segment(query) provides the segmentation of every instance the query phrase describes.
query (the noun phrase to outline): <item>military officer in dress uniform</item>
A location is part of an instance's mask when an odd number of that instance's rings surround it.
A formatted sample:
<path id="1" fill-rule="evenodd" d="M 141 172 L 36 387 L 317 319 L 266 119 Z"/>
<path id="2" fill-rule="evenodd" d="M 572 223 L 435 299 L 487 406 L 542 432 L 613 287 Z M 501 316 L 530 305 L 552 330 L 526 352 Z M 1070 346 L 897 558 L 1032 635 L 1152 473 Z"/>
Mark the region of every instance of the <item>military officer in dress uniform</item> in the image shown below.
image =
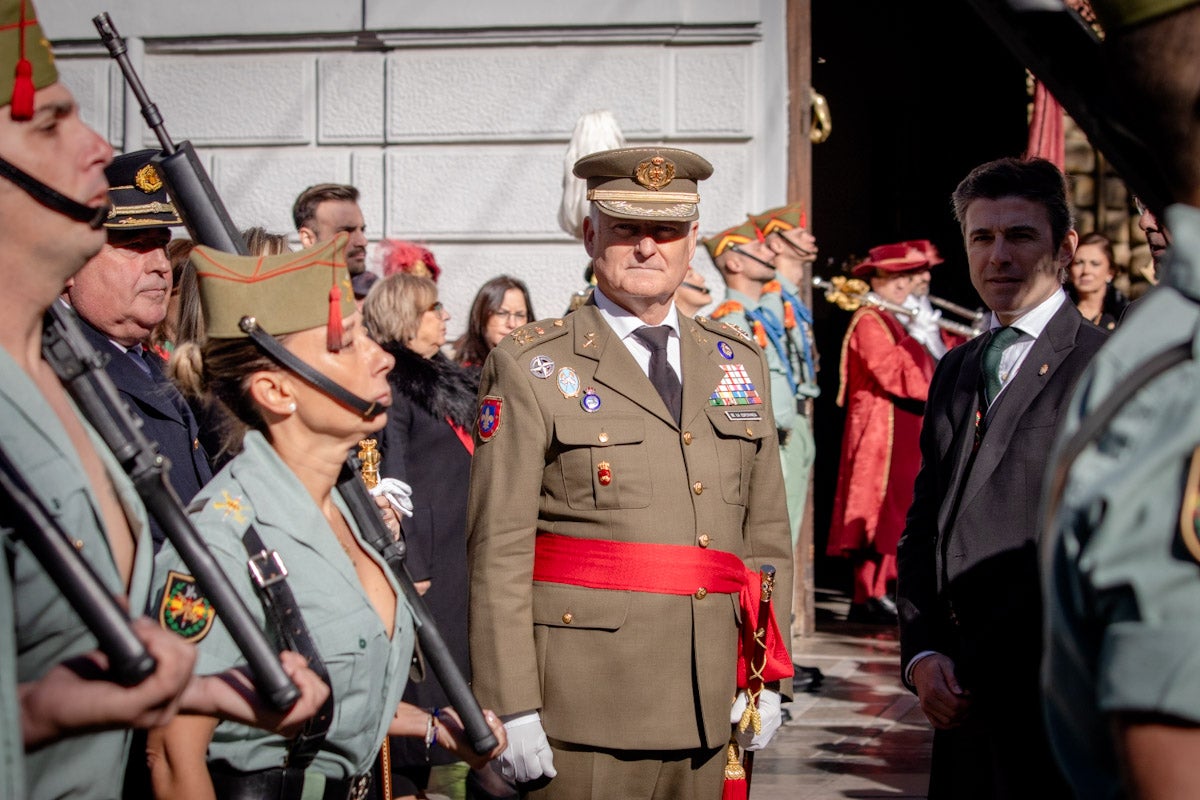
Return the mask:
<path id="1" fill-rule="evenodd" d="M 712 174 L 708 161 L 686 150 L 646 145 L 605 151 L 580 158 L 573 171 L 587 181 L 590 212 L 584 223 L 584 243 L 597 279 L 589 301 L 565 318 L 536 321 L 516 330 L 492 351 L 483 369 L 469 505 L 470 641 L 475 692 L 505 719 L 511 746 L 497 759 L 503 773 L 539 798 L 716 798 L 721 790 L 724 745 L 728 742 L 740 687 L 739 637 L 756 618 L 757 601 L 738 602 L 747 584 L 757 593 L 757 568 L 769 563 L 778 569 L 769 628 L 761 734 L 739 734 L 744 746 L 764 747 L 779 724 L 778 704 L 791 692 L 788 628 L 792 590 L 791 551 L 767 365 L 760 349 L 728 324 L 679 315 L 672 300 L 695 252 L 698 182 Z"/>
<path id="2" fill-rule="evenodd" d="M 209 457 L 199 438 L 199 425 L 184 396 L 164 373 L 165 362 L 145 345 L 153 329 L 166 317 L 173 273 L 165 249 L 171 237 L 170 228 L 183 224 L 151 159 L 158 151 L 143 150 L 116 157 L 106 169 L 111 207 L 104 224 L 109 237 L 103 248 L 68 282 L 65 296 L 85 324 L 80 327 L 88 342 L 108 359 L 105 368 L 131 411 L 142 421 L 142 430 L 171 464 L 167 478 L 185 505 L 212 476 Z M 155 520 L 150 521 L 155 550 L 161 548 L 165 535 Z"/>

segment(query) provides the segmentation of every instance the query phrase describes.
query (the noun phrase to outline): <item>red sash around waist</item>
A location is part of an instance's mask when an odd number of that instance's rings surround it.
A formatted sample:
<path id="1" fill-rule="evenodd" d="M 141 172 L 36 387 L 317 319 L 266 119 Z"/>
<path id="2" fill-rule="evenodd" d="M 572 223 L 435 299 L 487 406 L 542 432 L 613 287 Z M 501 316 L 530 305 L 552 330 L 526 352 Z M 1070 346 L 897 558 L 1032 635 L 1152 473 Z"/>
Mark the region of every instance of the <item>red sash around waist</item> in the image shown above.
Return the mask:
<path id="1" fill-rule="evenodd" d="M 570 537 L 539 530 L 536 541 L 533 580 L 599 589 L 631 591 L 675 595 L 695 595 L 701 588 L 707 593 L 738 594 L 743 619 L 738 651 L 738 687 L 747 688 L 748 659 L 753 649 L 761 589 L 758 574 L 733 553 L 690 546 L 624 542 Z M 793 667 L 772 609 L 766 635 L 767 655 L 763 678 L 767 682 L 793 676 Z"/>

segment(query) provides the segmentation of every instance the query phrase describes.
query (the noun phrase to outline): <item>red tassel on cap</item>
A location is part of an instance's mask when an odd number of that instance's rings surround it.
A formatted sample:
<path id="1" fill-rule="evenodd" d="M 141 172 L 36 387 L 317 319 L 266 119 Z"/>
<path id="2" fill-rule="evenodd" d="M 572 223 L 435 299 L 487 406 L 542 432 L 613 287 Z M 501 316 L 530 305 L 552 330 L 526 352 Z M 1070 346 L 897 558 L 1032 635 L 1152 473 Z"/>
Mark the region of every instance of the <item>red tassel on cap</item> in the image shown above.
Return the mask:
<path id="1" fill-rule="evenodd" d="M 16 65 L 11 103 L 11 116 L 13 120 L 24 121 L 32 119 L 34 108 L 34 96 L 35 90 L 32 78 L 32 64 L 25 56 L 26 21 L 25 14 L 25 0 L 21 0 L 20 15 L 18 28 L 19 50 L 19 59 Z"/>
<path id="2" fill-rule="evenodd" d="M 343 330 L 341 307 L 341 291 L 339 286 L 335 284 L 331 289 L 329 295 L 329 316 L 327 326 L 327 349 L 331 352 L 338 352 L 342 348 Z"/>
<path id="3" fill-rule="evenodd" d="M 803 207 L 800 211 L 800 215 L 799 226 L 802 228 L 807 228 L 807 216 L 806 211 Z"/>
<path id="4" fill-rule="evenodd" d="M 11 116 L 13 120 L 23 121 L 32 119 L 34 110 L 34 96 L 35 90 L 32 78 L 32 65 L 28 60 L 21 58 L 16 66 L 11 105 Z"/>

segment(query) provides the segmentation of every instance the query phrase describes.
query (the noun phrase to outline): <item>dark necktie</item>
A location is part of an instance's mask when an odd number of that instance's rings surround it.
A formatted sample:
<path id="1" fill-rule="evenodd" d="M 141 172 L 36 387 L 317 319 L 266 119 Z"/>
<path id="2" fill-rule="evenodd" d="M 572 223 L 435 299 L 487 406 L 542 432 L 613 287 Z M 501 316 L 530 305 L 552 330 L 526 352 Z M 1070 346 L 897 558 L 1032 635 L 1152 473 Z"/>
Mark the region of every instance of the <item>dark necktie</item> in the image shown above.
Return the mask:
<path id="1" fill-rule="evenodd" d="M 126 353 L 137 365 L 143 373 L 150 377 L 154 377 L 150 365 L 145 361 L 142 347 L 140 344 L 128 349 Z"/>
<path id="2" fill-rule="evenodd" d="M 985 382 L 985 395 L 989 407 L 1002 388 L 1002 383 L 999 373 L 999 367 L 1003 352 L 1011 344 L 1021 336 L 1020 331 L 1010 326 L 1006 326 L 996 330 L 986 348 L 982 360 L 982 370 Z"/>
<path id="3" fill-rule="evenodd" d="M 651 350 L 649 365 L 649 378 L 676 422 L 680 423 L 682 393 L 679 378 L 669 363 L 667 353 L 667 344 L 671 329 L 669 326 L 643 326 L 634 331 L 633 335 Z"/>

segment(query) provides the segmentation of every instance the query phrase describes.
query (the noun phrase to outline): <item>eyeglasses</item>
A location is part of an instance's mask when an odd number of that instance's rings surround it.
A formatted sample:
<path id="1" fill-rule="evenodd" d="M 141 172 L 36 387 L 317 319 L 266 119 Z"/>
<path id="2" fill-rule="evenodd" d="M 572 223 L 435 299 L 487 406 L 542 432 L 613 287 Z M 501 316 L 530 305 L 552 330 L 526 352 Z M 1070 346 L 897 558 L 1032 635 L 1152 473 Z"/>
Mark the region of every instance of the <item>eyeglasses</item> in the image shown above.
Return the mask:
<path id="1" fill-rule="evenodd" d="M 444 306 L 442 302 L 438 301 L 435 302 L 426 309 L 427 312 L 442 313 L 444 310 Z"/>
<path id="2" fill-rule="evenodd" d="M 527 312 L 522 311 L 508 311 L 503 309 L 499 309 L 491 313 L 493 316 L 503 318 L 515 324 L 522 324 L 526 322 L 528 318 Z"/>

